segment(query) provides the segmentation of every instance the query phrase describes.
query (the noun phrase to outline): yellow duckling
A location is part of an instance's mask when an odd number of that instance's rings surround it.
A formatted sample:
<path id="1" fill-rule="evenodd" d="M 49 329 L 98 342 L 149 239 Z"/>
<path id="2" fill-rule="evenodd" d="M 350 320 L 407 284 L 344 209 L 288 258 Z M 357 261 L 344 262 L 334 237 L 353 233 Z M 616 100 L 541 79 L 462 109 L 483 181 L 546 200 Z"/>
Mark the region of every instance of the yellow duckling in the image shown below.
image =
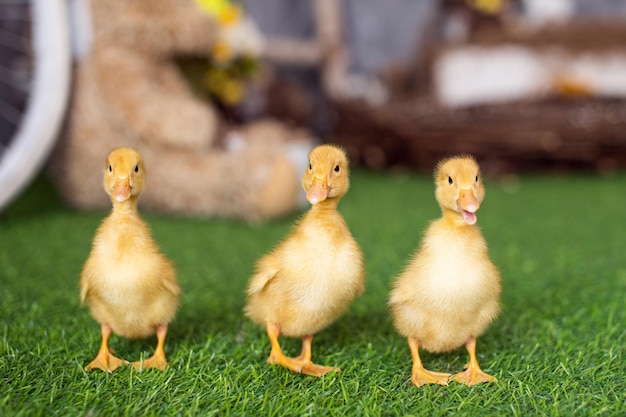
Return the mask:
<path id="1" fill-rule="evenodd" d="M 478 210 L 485 194 L 478 164 L 471 156 L 458 156 L 441 161 L 435 171 L 436 197 L 444 215 L 428 227 L 419 249 L 406 268 L 397 278 L 389 301 L 396 329 L 402 335 L 407 337 L 413 361 L 412 382 L 418 386 L 433 383 L 447 385 L 449 378 L 468 385 L 497 380 L 481 370 L 476 357 L 476 338 L 482 334 L 499 313 L 500 275 L 489 257 L 486 243 L 476 223 Z M 423 367 L 419 354 L 419 347 L 434 353 L 450 351 L 464 344 L 471 358 L 465 370 L 455 375 L 427 370 Z"/>
<path id="2" fill-rule="evenodd" d="M 320 145 L 309 153 L 309 164 L 304 174 L 302 183 L 308 201 L 313 205 L 282 243 L 258 261 L 255 275 L 251 278 L 247 292 L 248 296 L 246 313 L 254 321 L 265 328 L 272 345 L 267 363 L 280 365 L 293 371 L 319 377 L 338 368 L 317 365 L 311 362 L 311 346 L 313 335 L 330 325 L 335 319 L 347 310 L 353 299 L 363 291 L 365 278 L 362 252 L 352 236 L 344 220 L 336 208 L 339 201 L 349 188 L 349 170 L 347 156 L 341 148 L 333 145 Z M 281 334 L 285 336 L 302 338 L 302 354 L 294 359 L 283 354 L 278 339 Z"/>
<path id="3" fill-rule="evenodd" d="M 177 309 L 180 290 L 177 284 L 174 266 L 160 251 L 153 239 L 149 229 L 137 212 L 137 200 L 144 187 L 145 177 L 143 158 L 136 150 L 129 148 L 119 148 L 113 150 L 107 157 L 104 169 L 104 188 L 111 198 L 113 210 L 97 229 L 90 254 L 82 270 L 80 281 L 80 302 L 87 302 L 92 315 L 101 325 L 102 343 L 96 358 L 86 366 L 86 371 L 95 368 L 110 372 L 127 362 L 114 356 L 109 349 L 108 340 L 112 332 L 127 338 L 144 338 L 156 333 L 158 342 L 153 356 L 145 361 L 132 363 L 136 369 L 149 368 L 164 369 L 167 365 L 164 347 L 168 324 L 173 318 Z"/>

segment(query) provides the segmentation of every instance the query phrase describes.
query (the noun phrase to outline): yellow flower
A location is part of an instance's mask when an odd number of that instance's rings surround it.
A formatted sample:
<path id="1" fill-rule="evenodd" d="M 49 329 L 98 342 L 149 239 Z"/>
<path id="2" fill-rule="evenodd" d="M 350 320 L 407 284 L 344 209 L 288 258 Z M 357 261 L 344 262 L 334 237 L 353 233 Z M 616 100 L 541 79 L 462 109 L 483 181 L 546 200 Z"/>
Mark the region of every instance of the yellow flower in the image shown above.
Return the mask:
<path id="1" fill-rule="evenodd" d="M 502 9 L 504 5 L 504 0 L 466 0 L 469 5 L 475 9 L 483 13 L 488 14 L 495 14 L 499 13 Z"/>
<path id="2" fill-rule="evenodd" d="M 235 23 L 241 19 L 242 12 L 239 6 L 230 2 L 229 0 L 195 0 L 197 5 L 206 13 L 217 18 L 220 23 L 226 25 L 230 25 Z"/>

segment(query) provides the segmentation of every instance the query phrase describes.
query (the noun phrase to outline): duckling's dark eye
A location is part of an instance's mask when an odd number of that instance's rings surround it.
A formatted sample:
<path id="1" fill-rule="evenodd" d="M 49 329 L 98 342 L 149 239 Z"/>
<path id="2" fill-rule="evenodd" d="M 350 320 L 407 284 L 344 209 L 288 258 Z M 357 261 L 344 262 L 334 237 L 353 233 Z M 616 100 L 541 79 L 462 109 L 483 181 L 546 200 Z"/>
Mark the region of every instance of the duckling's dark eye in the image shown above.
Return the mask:
<path id="1" fill-rule="evenodd" d="M 477 184 L 479 179 L 477 175 L 475 180 Z"/>
<path id="2" fill-rule="evenodd" d="M 108 170 L 110 172 L 112 172 L 112 167 L 113 166 L 109 165 Z"/>
<path id="3" fill-rule="evenodd" d="M 139 170 L 138 164 L 137 166 L 136 164 L 134 171 L 137 173 Z"/>
<path id="4" fill-rule="evenodd" d="M 450 185 L 453 184 L 453 180 L 449 175 L 448 180 L 448 182 Z"/>
<path id="5" fill-rule="evenodd" d="M 308 169 L 311 170 L 312 170 L 312 164 L 309 164 L 309 165 Z"/>
<path id="6" fill-rule="evenodd" d="M 339 165 L 336 165 L 334 169 L 334 172 L 339 172 L 340 170 L 340 169 Z"/>

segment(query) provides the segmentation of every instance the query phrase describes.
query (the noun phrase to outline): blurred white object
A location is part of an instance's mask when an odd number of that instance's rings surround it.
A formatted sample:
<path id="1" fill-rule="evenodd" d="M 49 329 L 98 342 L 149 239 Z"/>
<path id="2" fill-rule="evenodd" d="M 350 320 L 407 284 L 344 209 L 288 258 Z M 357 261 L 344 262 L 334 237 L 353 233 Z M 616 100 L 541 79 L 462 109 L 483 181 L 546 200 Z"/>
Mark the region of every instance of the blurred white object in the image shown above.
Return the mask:
<path id="1" fill-rule="evenodd" d="M 54 146 L 64 113 L 69 93 L 70 71 L 70 52 L 66 4 L 64 0 L 32 0 L 29 5 L 32 15 L 32 59 L 34 67 L 33 76 L 29 87 L 30 98 L 11 142 L 0 160 L 0 209 L 9 203 L 35 176 L 45 161 Z"/>
<path id="2" fill-rule="evenodd" d="M 243 18 L 235 23 L 221 26 L 218 36 L 218 40 L 228 45 L 231 50 L 234 57 L 243 56 L 247 56 L 256 58 L 262 55 L 264 48 L 264 38 L 253 21 L 248 18 Z"/>
<path id="3" fill-rule="evenodd" d="M 626 97 L 626 52 L 603 53 L 599 52 L 590 52 L 575 56 L 560 62 L 559 74 L 565 78 L 569 79 L 586 86 L 593 95 L 614 98 L 622 98 Z"/>
<path id="4" fill-rule="evenodd" d="M 523 0 L 523 5 L 525 12 L 526 19 L 529 25 L 534 26 L 539 26 L 547 24 L 563 22 L 570 19 L 575 14 L 575 5 L 573 0 Z"/>
<path id="5" fill-rule="evenodd" d="M 435 88 L 438 99 L 444 104 L 450 106 L 461 106 L 503 102 L 527 97 L 534 94 L 539 94 L 546 91 L 550 83 L 550 77 L 539 56 L 528 48 L 513 46 L 501 47 L 466 47 L 445 52 L 437 61 L 435 67 Z"/>
<path id="6" fill-rule="evenodd" d="M 90 9 L 90 4 L 89 0 L 69 0 L 69 5 L 68 9 L 69 13 L 70 32 L 71 36 L 70 36 L 72 51 L 72 55 L 77 61 L 81 61 L 84 56 L 88 53 L 91 45 L 93 28 L 92 23 Z"/>
<path id="7" fill-rule="evenodd" d="M 379 80 L 373 76 L 350 73 L 346 73 L 332 85 L 328 87 L 330 95 L 341 100 L 362 100 L 369 105 L 374 106 L 379 106 L 384 104 L 389 100 L 390 94 L 386 86 Z"/>
<path id="8" fill-rule="evenodd" d="M 594 97 L 626 98 L 626 51 L 611 51 L 575 53 L 557 47 L 547 50 L 537 50 L 529 47 L 517 46 L 485 47 L 472 46 L 447 50 L 437 60 L 434 67 L 435 91 L 438 101 L 447 106 L 454 107 L 487 104 L 494 104 L 519 100 L 530 100 L 552 96 L 582 94 Z"/>

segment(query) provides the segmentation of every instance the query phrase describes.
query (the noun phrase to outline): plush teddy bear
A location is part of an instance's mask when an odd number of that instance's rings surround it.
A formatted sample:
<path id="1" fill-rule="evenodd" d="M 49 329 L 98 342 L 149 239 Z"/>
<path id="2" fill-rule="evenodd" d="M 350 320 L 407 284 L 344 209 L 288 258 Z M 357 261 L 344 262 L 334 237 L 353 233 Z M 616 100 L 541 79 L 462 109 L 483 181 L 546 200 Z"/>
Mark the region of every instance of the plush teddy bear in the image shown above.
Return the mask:
<path id="1" fill-rule="evenodd" d="M 250 46 L 228 32 L 232 30 L 199 6 L 212 0 L 91 0 L 89 4 L 92 26 L 92 40 L 89 50 L 77 66 L 73 97 L 68 114 L 66 133 L 60 139 L 51 160 L 51 171 L 64 199 L 72 206 L 84 209 L 107 208 L 109 203 L 102 190 L 101 177 L 105 157 L 112 148 L 120 146 L 136 147 L 144 157 L 150 181 L 140 203 L 148 210 L 187 215 L 233 217 L 256 221 L 286 214 L 295 210 L 301 203 L 300 178 L 307 154 L 314 141 L 306 132 L 296 131 L 275 120 L 267 119 L 241 125 L 226 124 L 215 106 L 193 94 L 174 59 L 187 55 L 210 57 L 219 48 L 222 56 L 229 37 L 235 39 L 230 54 L 251 52 L 236 50 Z"/>

